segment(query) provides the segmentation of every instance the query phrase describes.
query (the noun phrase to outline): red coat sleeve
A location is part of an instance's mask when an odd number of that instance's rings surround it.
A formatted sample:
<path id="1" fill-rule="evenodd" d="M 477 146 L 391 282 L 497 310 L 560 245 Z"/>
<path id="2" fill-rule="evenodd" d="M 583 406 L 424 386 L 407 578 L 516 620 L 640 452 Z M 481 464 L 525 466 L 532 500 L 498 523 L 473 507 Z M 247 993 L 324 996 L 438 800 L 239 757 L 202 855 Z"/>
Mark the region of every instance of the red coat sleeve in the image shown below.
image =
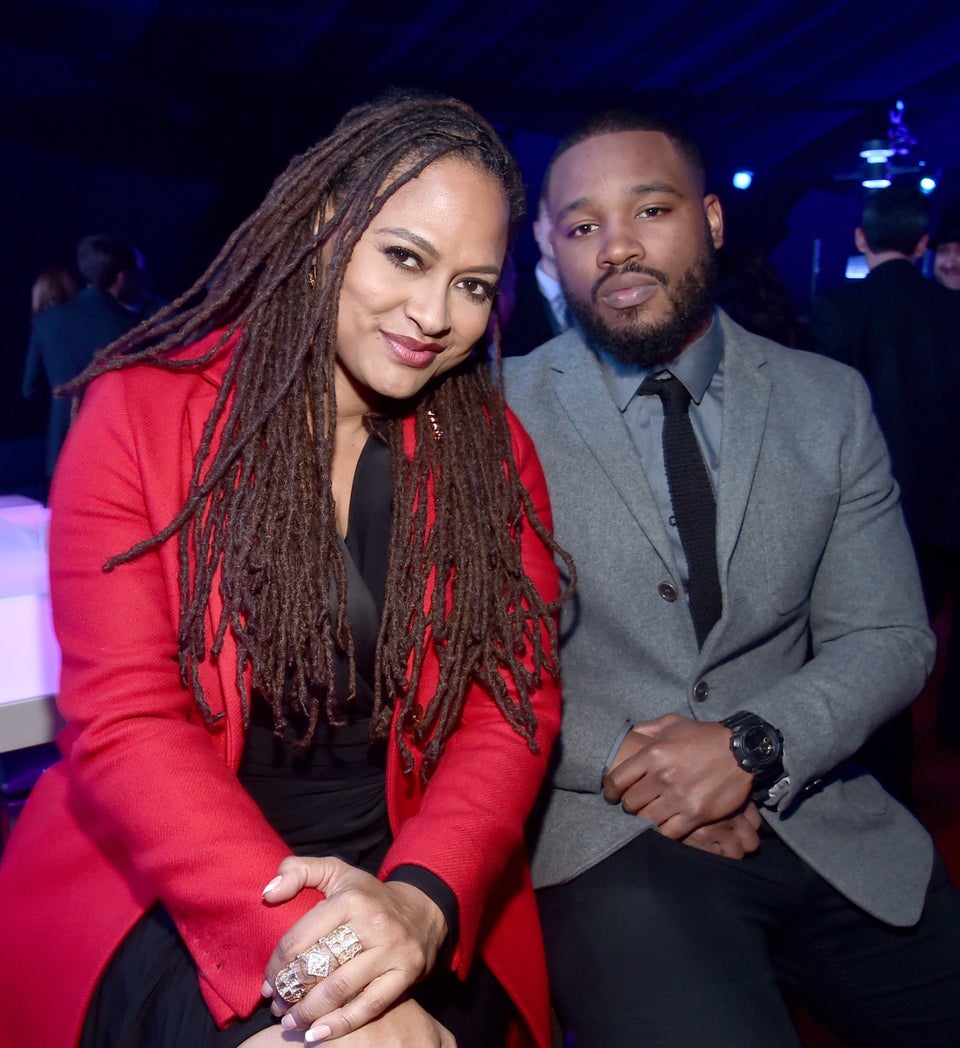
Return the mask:
<path id="1" fill-rule="evenodd" d="M 251 1010 L 258 1000 L 265 966 L 280 937 L 319 897 L 311 891 L 282 906 L 269 908 L 261 902 L 261 890 L 289 851 L 239 783 L 234 770 L 241 740 L 237 695 L 221 690 L 221 679 L 230 681 L 233 667 L 203 667 L 206 698 L 225 718 L 213 726 L 205 724 L 179 677 L 176 637 L 178 599 L 176 539 L 107 573 L 103 563 L 166 525 L 183 499 L 196 435 L 186 393 L 198 394 L 208 413 L 214 391 L 200 378 L 171 378 L 156 370 L 139 368 L 100 378 L 92 386 L 59 462 L 52 499 L 50 571 L 55 623 L 64 658 L 59 703 L 69 723 L 67 753 L 76 787 L 97 823 L 90 828 L 104 850 L 132 865 L 136 893 L 146 904 L 159 899 L 170 912 L 197 963 L 205 999 L 219 1024 Z"/>

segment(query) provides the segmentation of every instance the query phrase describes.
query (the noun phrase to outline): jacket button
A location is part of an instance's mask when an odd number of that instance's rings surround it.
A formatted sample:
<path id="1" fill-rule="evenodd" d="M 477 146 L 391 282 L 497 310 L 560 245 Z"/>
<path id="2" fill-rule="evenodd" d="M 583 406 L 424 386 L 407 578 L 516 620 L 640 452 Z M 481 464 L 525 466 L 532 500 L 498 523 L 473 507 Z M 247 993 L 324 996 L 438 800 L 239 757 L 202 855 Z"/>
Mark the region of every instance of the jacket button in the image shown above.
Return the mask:
<path id="1" fill-rule="evenodd" d="M 693 690 L 694 698 L 699 702 L 703 702 L 708 698 L 710 690 L 708 683 L 704 680 L 700 680 L 695 686 Z"/>
<path id="2" fill-rule="evenodd" d="M 658 585 L 658 593 L 661 598 L 669 602 L 676 602 L 678 595 L 677 589 L 670 582 L 663 582 Z"/>

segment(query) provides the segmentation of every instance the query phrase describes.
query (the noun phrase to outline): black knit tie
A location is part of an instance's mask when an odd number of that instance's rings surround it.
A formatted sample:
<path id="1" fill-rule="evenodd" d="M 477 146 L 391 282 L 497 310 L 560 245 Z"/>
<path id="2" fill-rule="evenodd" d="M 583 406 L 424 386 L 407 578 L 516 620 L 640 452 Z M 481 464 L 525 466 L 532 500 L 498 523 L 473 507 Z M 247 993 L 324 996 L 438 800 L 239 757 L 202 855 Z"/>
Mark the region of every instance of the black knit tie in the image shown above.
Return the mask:
<path id="1" fill-rule="evenodd" d="M 666 475 L 673 511 L 688 569 L 689 604 L 699 647 L 721 614 L 722 605 L 716 558 L 716 503 L 710 478 L 689 417 L 690 394 L 684 385 L 671 374 L 662 379 L 646 378 L 638 390 L 642 394 L 657 394 L 662 401 L 664 416 L 662 439 Z"/>

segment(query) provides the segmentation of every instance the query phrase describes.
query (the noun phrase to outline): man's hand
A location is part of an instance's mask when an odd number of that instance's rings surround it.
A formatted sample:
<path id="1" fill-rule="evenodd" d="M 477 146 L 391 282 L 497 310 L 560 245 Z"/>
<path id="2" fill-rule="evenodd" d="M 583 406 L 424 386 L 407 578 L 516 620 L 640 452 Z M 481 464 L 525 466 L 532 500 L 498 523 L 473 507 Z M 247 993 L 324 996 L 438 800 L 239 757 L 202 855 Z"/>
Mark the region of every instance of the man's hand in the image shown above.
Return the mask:
<path id="1" fill-rule="evenodd" d="M 701 827 L 729 819 L 744 809 L 753 787 L 753 777 L 739 767 L 730 749 L 730 730 L 718 722 L 700 722 L 672 713 L 656 720 L 635 725 L 623 742 L 611 767 L 603 781 L 603 793 L 609 801 L 620 803 L 626 812 L 651 820 L 667 837 L 682 840 Z"/>
<path id="2" fill-rule="evenodd" d="M 723 857 L 737 860 L 756 851 L 760 844 L 758 833 L 762 820 L 758 810 L 753 803 L 749 802 L 743 811 L 726 819 L 700 827 L 682 839 L 682 843 L 703 850 L 712 852 Z"/>

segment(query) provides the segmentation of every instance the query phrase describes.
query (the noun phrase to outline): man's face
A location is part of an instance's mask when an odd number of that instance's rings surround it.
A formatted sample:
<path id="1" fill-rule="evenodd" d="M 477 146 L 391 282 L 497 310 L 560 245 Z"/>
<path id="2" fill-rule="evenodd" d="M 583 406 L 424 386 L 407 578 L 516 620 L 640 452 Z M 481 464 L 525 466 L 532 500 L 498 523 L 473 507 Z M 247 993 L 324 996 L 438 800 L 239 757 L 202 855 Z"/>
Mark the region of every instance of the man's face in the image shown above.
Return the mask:
<path id="1" fill-rule="evenodd" d="M 597 135 L 573 146 L 554 161 L 547 196 L 553 248 L 565 296 L 589 339 L 625 361 L 651 367 L 674 358 L 709 326 L 715 280 L 715 249 L 722 245 L 723 223 L 719 201 L 712 195 L 704 197 L 695 172 L 662 132 L 629 131 Z"/>
<path id="2" fill-rule="evenodd" d="M 945 287 L 955 291 L 960 291 L 960 242 L 952 241 L 939 244 L 935 253 L 933 271 L 935 279 Z"/>

